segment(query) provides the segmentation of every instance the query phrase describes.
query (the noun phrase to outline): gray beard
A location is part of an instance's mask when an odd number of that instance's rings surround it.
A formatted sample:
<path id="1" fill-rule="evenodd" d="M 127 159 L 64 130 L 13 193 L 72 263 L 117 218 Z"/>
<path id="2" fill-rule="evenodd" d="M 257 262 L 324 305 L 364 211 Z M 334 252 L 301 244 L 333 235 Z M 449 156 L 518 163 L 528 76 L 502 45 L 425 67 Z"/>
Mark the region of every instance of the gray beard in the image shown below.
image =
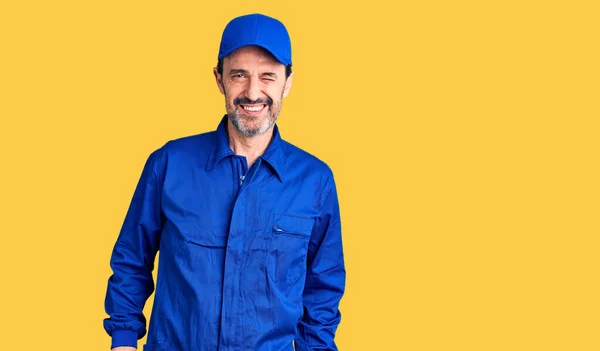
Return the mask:
<path id="1" fill-rule="evenodd" d="M 269 117 L 262 123 L 258 129 L 248 129 L 244 124 L 241 119 L 236 110 L 233 115 L 228 113 L 228 117 L 231 122 L 236 129 L 246 137 L 252 137 L 263 134 L 271 128 L 275 123 L 277 119 L 277 116 L 269 115 Z"/>

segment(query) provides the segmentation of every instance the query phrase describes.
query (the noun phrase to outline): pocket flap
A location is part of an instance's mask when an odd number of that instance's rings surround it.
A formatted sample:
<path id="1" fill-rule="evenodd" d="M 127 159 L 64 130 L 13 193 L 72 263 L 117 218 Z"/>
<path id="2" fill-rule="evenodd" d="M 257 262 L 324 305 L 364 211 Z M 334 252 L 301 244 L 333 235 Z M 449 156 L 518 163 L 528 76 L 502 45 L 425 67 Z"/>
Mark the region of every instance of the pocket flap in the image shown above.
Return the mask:
<path id="1" fill-rule="evenodd" d="M 283 233 L 310 236 L 314 225 L 315 220 L 313 218 L 279 214 L 274 214 L 274 231 L 277 233 Z"/>
<path id="2" fill-rule="evenodd" d="M 186 241 L 202 246 L 209 247 L 215 247 L 222 248 L 227 246 L 228 231 L 227 228 L 216 227 L 210 228 L 200 226 L 197 222 L 184 222 L 176 224 L 178 227 L 181 234 Z"/>

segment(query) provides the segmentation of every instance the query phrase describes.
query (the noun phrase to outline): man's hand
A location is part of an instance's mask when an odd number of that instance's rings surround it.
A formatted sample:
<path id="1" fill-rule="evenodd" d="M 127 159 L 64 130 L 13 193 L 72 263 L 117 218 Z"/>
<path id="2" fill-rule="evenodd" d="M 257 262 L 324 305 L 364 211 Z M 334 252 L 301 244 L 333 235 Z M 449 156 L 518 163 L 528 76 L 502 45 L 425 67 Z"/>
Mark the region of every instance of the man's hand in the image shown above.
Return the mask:
<path id="1" fill-rule="evenodd" d="M 117 347 L 112 349 L 111 351 L 136 351 L 137 349 L 133 347 L 121 346 L 123 347 Z"/>

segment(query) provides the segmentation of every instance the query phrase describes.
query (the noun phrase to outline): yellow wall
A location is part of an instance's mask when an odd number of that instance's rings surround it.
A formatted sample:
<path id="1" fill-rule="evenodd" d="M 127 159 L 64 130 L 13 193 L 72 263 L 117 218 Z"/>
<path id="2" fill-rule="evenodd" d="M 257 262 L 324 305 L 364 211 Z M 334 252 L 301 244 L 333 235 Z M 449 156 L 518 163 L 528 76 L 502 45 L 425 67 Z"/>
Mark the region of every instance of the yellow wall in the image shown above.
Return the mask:
<path id="1" fill-rule="evenodd" d="M 110 254 L 143 165 L 149 153 L 171 139 L 214 129 L 224 111 L 224 100 L 214 84 L 212 73 L 222 29 L 231 17 L 257 11 L 282 19 L 292 36 L 295 79 L 290 96 L 285 99 L 279 125 L 284 138 L 330 163 L 338 182 L 348 274 L 347 293 L 341 305 L 343 316 L 337 339 L 340 350 L 600 350 L 599 99 L 598 8 L 593 1 L 408 1 L 393 6 L 393 1 L 340 2 L 230 1 L 4 1 L 0 6 L 0 200 L 1 232 L 0 348 L 4 350 L 108 350 L 110 341 L 101 325 Z"/>

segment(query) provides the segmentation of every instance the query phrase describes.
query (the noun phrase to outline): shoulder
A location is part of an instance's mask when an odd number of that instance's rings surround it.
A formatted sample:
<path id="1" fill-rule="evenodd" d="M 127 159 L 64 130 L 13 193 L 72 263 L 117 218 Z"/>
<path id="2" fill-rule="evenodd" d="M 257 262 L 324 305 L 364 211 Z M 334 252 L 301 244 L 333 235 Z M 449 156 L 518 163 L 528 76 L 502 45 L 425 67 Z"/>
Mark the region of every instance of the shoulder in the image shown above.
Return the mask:
<path id="1" fill-rule="evenodd" d="M 215 131 L 212 131 L 204 133 L 186 136 L 171 140 L 165 143 L 158 151 L 169 154 L 173 154 L 189 152 L 200 152 L 204 150 L 210 151 L 210 147 L 213 143 L 216 133 Z"/>
<path id="2" fill-rule="evenodd" d="M 199 134 L 191 135 L 170 140 L 165 143 L 159 148 L 153 151 L 151 157 L 153 156 L 165 160 L 191 157 L 196 158 L 205 158 L 210 152 L 216 135 L 216 131 L 212 131 Z"/>
<path id="3" fill-rule="evenodd" d="M 152 151 L 147 162 L 152 164 L 156 173 L 163 173 L 169 166 L 176 166 L 191 160 L 196 161 L 201 161 L 207 158 L 211 150 L 216 132 L 209 132 L 182 137 L 170 140 L 165 143 L 160 147 Z"/>
<path id="4" fill-rule="evenodd" d="M 282 140 L 281 143 L 286 160 L 286 167 L 288 168 L 303 169 L 313 176 L 318 176 L 327 183 L 333 183 L 334 174 L 330 166 L 326 162 L 309 152 L 301 148 L 286 141 Z"/>

